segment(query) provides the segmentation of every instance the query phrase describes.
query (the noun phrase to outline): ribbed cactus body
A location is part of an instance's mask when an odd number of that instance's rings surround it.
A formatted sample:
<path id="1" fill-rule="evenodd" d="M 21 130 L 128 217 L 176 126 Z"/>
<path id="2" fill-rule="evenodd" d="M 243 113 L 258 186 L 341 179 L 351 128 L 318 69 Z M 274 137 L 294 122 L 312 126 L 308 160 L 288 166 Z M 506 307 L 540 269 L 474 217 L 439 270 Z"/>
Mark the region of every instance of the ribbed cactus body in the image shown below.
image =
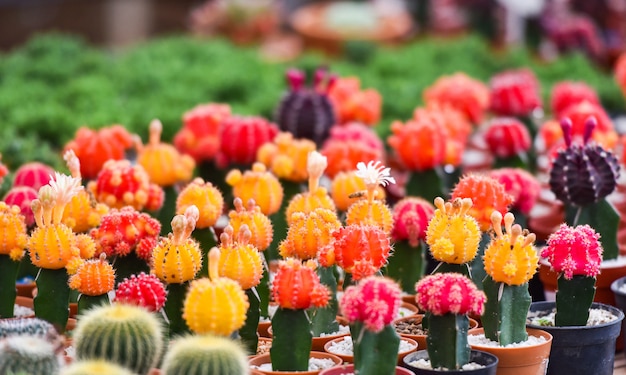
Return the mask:
<path id="1" fill-rule="evenodd" d="M 393 215 L 391 210 L 384 201 L 367 199 L 357 201 L 350 206 L 346 214 L 346 225 L 369 225 L 376 226 L 383 230 L 385 233 L 390 234 L 393 228 Z"/>
<path id="2" fill-rule="evenodd" d="M 233 187 L 233 196 L 240 198 L 244 203 L 252 199 L 257 203 L 265 215 L 270 215 L 275 213 L 280 209 L 284 194 L 283 188 L 279 180 L 272 173 L 268 172 L 264 164 L 260 163 L 255 163 L 250 171 L 246 171 L 242 174 L 240 170 L 232 170 L 226 177 L 226 182 Z"/>
<path id="3" fill-rule="evenodd" d="M 230 339 L 207 335 L 201 336 L 190 336 L 179 339 L 172 344 L 165 357 L 162 368 L 163 375 L 212 375 L 216 374 L 225 375 L 245 375 L 249 373 L 249 368 L 246 354 L 242 348 Z"/>
<path id="4" fill-rule="evenodd" d="M 102 216 L 108 212 L 108 207 L 103 204 L 96 204 L 88 192 L 83 190 L 73 197 L 66 207 L 64 211 L 62 222 L 70 227 L 74 232 L 79 233 L 85 232 L 94 227 L 99 226 Z"/>
<path id="5" fill-rule="evenodd" d="M 531 145 L 531 135 L 523 123 L 515 118 L 500 117 L 502 118 L 494 118 L 486 129 L 484 137 L 488 147 L 492 154 L 499 158 L 509 158 L 528 151 Z"/>
<path id="6" fill-rule="evenodd" d="M 59 375 L 135 375 L 133 372 L 114 363 L 102 360 L 86 360 L 84 361 L 78 361 L 73 363 L 61 371 Z"/>
<path id="7" fill-rule="evenodd" d="M 47 341 L 44 338 L 31 336 L 12 336 L 0 341 L 0 374 L 26 374 L 49 375 L 56 375 L 60 367 L 60 362 L 57 356 L 55 344 Z"/>
<path id="8" fill-rule="evenodd" d="M 335 211 L 335 204 L 325 188 L 319 187 L 313 191 L 309 191 L 295 195 L 289 202 L 286 209 L 286 217 L 288 225 L 292 225 L 293 223 L 291 217 L 294 212 L 309 213 L 319 208 L 328 210 Z"/>
<path id="9" fill-rule="evenodd" d="M 194 205 L 198 208 L 200 215 L 196 224 L 196 228 L 200 229 L 213 227 L 222 213 L 224 205 L 224 199 L 220 191 L 210 182 L 206 182 L 200 178 L 196 178 L 183 189 L 178 195 L 176 201 L 176 210 L 177 214 L 183 214 L 189 206 Z"/>
<path id="10" fill-rule="evenodd" d="M 296 212 L 291 215 L 291 224 L 288 231 L 286 239 L 280 243 L 279 250 L 280 254 L 285 258 L 290 257 L 296 257 L 304 260 L 308 259 L 315 258 L 319 249 L 329 244 L 332 239 L 332 232 L 340 228 L 341 224 L 335 212 L 324 208 L 318 208 L 308 213 Z"/>
<path id="11" fill-rule="evenodd" d="M 346 172 L 340 172 L 334 177 L 332 181 L 330 194 L 337 209 L 341 211 L 346 211 L 350 205 L 357 201 L 359 199 L 365 199 L 365 194 L 360 193 L 366 190 L 366 183 L 357 174 L 356 170 Z M 385 190 L 381 185 L 376 188 L 375 200 L 376 199 L 384 200 L 386 196 Z"/>
<path id="12" fill-rule="evenodd" d="M 247 225 L 251 233 L 250 243 L 256 247 L 259 251 L 263 251 L 269 247 L 273 239 L 273 226 L 271 221 L 266 215 L 262 213 L 260 208 L 253 199 L 249 200 L 244 208 L 243 201 L 239 198 L 235 198 L 234 203 L 235 209 L 230 211 L 228 215 L 230 220 L 229 224 L 233 229 L 233 233 L 239 233 L 240 228 L 244 225 Z"/>
<path id="13" fill-rule="evenodd" d="M 228 164 L 250 165 L 255 161 L 258 148 L 266 142 L 271 142 L 274 137 L 278 132 L 277 126 L 261 117 L 253 116 L 249 117 L 233 116 L 222 121 L 220 149 L 216 156 L 217 164 L 223 167 L 230 165 Z"/>
<path id="14" fill-rule="evenodd" d="M 97 201 L 107 204 L 110 208 L 121 208 L 128 205 L 132 206 L 136 209 L 141 210 L 146 204 L 148 200 L 150 183 L 149 176 L 145 169 L 140 165 L 132 165 L 130 161 L 126 160 L 109 160 L 104 164 L 95 181 L 91 181 L 88 185 L 89 190 L 93 193 Z"/>
<path id="15" fill-rule="evenodd" d="M 31 262 L 38 267 L 50 269 L 60 269 L 66 266 L 70 259 L 77 255 L 78 249 L 76 246 L 76 236 L 69 227 L 63 224 L 52 224 L 41 227 L 38 227 L 32 232 L 27 244 L 30 254 Z"/>
<path id="16" fill-rule="evenodd" d="M 58 334 L 52 325 L 44 320 L 36 318 L 17 318 L 13 319 L 0 319 L 0 339 L 6 338 L 6 337 L 19 335 L 22 336 L 35 336 L 43 338 L 49 341 L 53 341 L 58 335 Z"/>
<path id="17" fill-rule="evenodd" d="M 154 275 L 142 272 L 137 275 L 132 275 L 118 284 L 115 296 L 115 302 L 126 303 L 140 306 L 152 311 L 158 311 L 164 306 L 166 298 L 166 292 L 163 283 Z"/>
<path id="18" fill-rule="evenodd" d="M 54 175 L 54 169 L 46 165 L 39 162 L 31 162 L 23 165 L 15 171 L 14 177 L 13 186 L 27 186 L 36 190 L 45 185 L 50 181 L 52 175 Z"/>
<path id="19" fill-rule="evenodd" d="M 22 214 L 25 218 L 26 225 L 30 227 L 34 224 L 34 216 L 31 207 L 31 202 L 37 198 L 37 190 L 27 186 L 13 186 L 2 199 L 8 205 L 15 205 L 19 207 Z"/>
<path id="20" fill-rule="evenodd" d="M 320 70 L 316 73 L 313 88 L 303 87 L 305 77 L 302 72 L 292 70 L 287 73 L 287 78 L 291 87 L 289 91 L 284 95 L 275 111 L 275 121 L 282 131 L 290 132 L 297 138 L 308 138 L 320 146 L 329 135 L 331 127 L 337 122 L 334 108 L 328 96 L 328 90 L 334 78 L 327 76 L 326 72 Z"/>
<path id="21" fill-rule="evenodd" d="M 147 374 L 157 361 L 163 348 L 163 327 L 157 317 L 141 307 L 119 304 L 117 305 L 103 306 L 88 311 L 81 318 L 74 332 L 74 346 L 76 350 L 76 356 L 78 360 L 96 359 L 102 359 L 117 363 L 139 374 Z"/>

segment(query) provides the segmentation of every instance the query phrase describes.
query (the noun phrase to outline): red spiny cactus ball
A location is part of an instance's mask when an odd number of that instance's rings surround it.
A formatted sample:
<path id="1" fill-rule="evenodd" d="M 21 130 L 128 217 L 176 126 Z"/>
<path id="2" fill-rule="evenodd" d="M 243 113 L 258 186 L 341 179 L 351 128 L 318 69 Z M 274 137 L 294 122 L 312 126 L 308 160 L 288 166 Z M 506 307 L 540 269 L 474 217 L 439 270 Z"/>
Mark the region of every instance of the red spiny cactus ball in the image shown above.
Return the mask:
<path id="1" fill-rule="evenodd" d="M 391 126 L 392 134 L 388 139 L 388 143 L 394 150 L 404 166 L 407 170 L 416 171 L 423 171 L 432 169 L 444 163 L 446 157 L 447 147 L 446 143 L 447 139 L 447 132 L 442 121 L 410 120 L 404 124 L 399 121 L 394 121 Z"/>
<path id="2" fill-rule="evenodd" d="M 509 158 L 528 151 L 531 145 L 531 137 L 525 125 L 520 121 L 514 118 L 495 118 L 490 123 L 485 132 L 485 140 L 490 150 L 496 157 L 503 158 Z"/>
<path id="3" fill-rule="evenodd" d="M 246 165 L 251 165 L 255 161 L 258 148 L 263 144 L 267 142 L 271 142 L 278 133 L 278 127 L 274 124 L 261 117 L 253 116 L 248 117 L 232 116 L 223 121 L 221 127 L 221 139 L 220 148 L 216 156 L 217 165 L 225 169 L 229 164 Z"/>
<path id="4" fill-rule="evenodd" d="M 14 178 L 13 186 L 28 186 L 38 191 L 41 186 L 47 185 L 54 173 L 54 169 L 46 165 L 39 162 L 29 162 L 18 168 L 15 173 Z"/>
<path id="5" fill-rule="evenodd" d="M 595 90 L 584 82 L 564 81 L 554 85 L 551 95 L 551 108 L 556 117 L 561 117 L 563 111 L 572 105 L 578 104 L 584 101 L 587 101 L 598 106 L 600 103 L 598 96 Z"/>
<path id="6" fill-rule="evenodd" d="M 231 116 L 231 110 L 229 105 L 225 104 L 210 103 L 210 104 L 199 105 L 188 111 L 183 116 L 183 126 L 175 136 L 173 142 L 176 148 L 182 153 L 191 155 L 197 163 L 204 161 L 212 160 L 218 151 L 220 146 L 220 137 L 221 121 Z"/>
<path id="7" fill-rule="evenodd" d="M 503 116 L 524 116 L 529 115 L 534 109 L 542 107 L 539 83 L 533 72 L 527 69 L 521 69 L 506 71 L 493 76 L 490 82 L 491 90 L 491 109 L 497 114 Z"/>
<path id="8" fill-rule="evenodd" d="M 382 142 L 378 136 L 369 128 L 359 123 L 352 123 L 339 127 L 333 127 L 330 132 L 330 137 L 325 141 L 321 151 L 322 155 L 326 156 L 328 160 L 328 165 L 325 171 L 326 175 L 333 179 L 340 172 L 346 172 L 354 169 L 358 163 L 364 160 L 383 160 L 384 156 L 384 147 Z"/>
<path id="9" fill-rule="evenodd" d="M 340 306 L 342 313 L 350 323 L 357 321 L 363 322 L 366 329 L 373 332 L 379 332 L 386 326 L 391 324 L 396 317 L 401 304 L 401 290 L 397 283 L 390 279 L 376 276 L 371 276 L 362 280 L 358 285 L 348 287 L 345 292 L 341 301 Z"/>
<path id="10" fill-rule="evenodd" d="M 130 278 L 125 278 L 118 286 L 115 295 L 115 302 L 122 303 L 127 303 L 140 306 L 152 311 L 158 311 L 164 306 L 166 298 L 166 293 L 164 285 L 156 276 L 146 274 L 142 272 L 137 275 L 131 275 Z"/>
<path id="11" fill-rule="evenodd" d="M 32 200 L 37 199 L 38 195 L 37 190 L 27 186 L 17 186 L 10 189 L 2 200 L 9 205 L 15 205 L 20 207 L 21 213 L 25 219 L 26 225 L 30 227 L 34 224 L 34 217 L 33 212 L 31 208 L 31 204 Z"/>

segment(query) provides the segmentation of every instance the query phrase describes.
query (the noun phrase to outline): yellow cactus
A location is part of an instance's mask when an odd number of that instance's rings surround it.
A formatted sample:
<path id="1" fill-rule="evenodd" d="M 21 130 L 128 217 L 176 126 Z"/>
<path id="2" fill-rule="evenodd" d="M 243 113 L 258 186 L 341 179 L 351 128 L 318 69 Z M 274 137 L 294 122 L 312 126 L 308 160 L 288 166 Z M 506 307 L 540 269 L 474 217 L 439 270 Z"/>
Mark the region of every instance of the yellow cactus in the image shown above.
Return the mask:
<path id="1" fill-rule="evenodd" d="M 197 207 L 191 206 L 186 210 L 184 215 L 176 215 L 171 222 L 172 231 L 167 238 L 162 238 L 153 250 L 153 270 L 155 275 L 161 280 L 166 283 L 173 284 L 180 284 L 193 279 L 199 271 L 202 265 L 202 254 L 198 242 L 190 238 L 199 214 Z"/>
<path id="2" fill-rule="evenodd" d="M 355 169 L 354 171 L 340 172 L 333 178 L 331 185 L 331 196 L 337 209 L 341 211 L 345 211 L 358 199 L 366 199 L 366 194 L 361 193 L 367 190 L 365 181 L 357 175 L 357 171 Z M 384 201 L 386 197 L 385 189 L 381 186 L 378 186 L 374 195 L 375 199 Z"/>
<path id="3" fill-rule="evenodd" d="M 280 243 L 279 248 L 280 255 L 284 258 L 291 257 L 295 257 L 304 260 L 316 258 L 318 250 L 328 245 L 332 239 L 332 233 L 341 227 L 341 223 L 338 218 L 335 212 L 324 208 L 319 208 L 307 213 L 299 212 L 292 214 L 289 228 L 286 239 Z"/>
<path id="4" fill-rule="evenodd" d="M 176 210 L 177 214 L 183 214 L 189 206 L 194 205 L 199 209 L 200 215 L 196 227 L 199 229 L 208 228 L 214 226 L 222 213 L 224 205 L 224 200 L 222 194 L 214 185 L 209 182 L 205 182 L 202 178 L 196 178 L 181 191 L 178 196 L 176 202 Z"/>
<path id="5" fill-rule="evenodd" d="M 81 259 L 89 259 L 93 257 L 96 251 L 97 247 L 96 243 L 90 235 L 86 234 L 77 234 L 76 237 L 76 246 L 78 247 L 80 254 Z"/>
<path id="6" fill-rule="evenodd" d="M 112 290 L 115 285 L 115 272 L 111 264 L 107 262 L 104 252 L 99 258 L 87 260 L 78 269 L 69 279 L 69 286 L 80 293 L 89 296 L 97 296 L 105 294 Z"/>
<path id="7" fill-rule="evenodd" d="M 226 177 L 226 182 L 233 187 L 233 195 L 241 199 L 246 202 L 252 199 L 258 204 L 264 214 L 269 216 L 277 212 L 280 208 L 284 196 L 284 192 L 282 186 L 277 178 L 272 173 L 268 172 L 265 166 L 261 163 L 254 163 L 252 169 L 242 174 L 239 170 L 231 170 Z"/>
<path id="8" fill-rule="evenodd" d="M 484 265 L 486 273 L 491 276 L 494 281 L 498 282 L 502 282 L 508 285 L 522 285 L 529 281 L 537 271 L 538 263 L 538 257 L 537 252 L 533 245 L 536 238 L 535 234 L 522 231 L 521 226 L 517 224 L 513 225 L 515 219 L 513 214 L 509 212 L 504 216 L 505 232 L 502 231 L 501 226 L 503 217 L 500 212 L 494 211 L 491 216 L 492 224 L 496 235 L 495 235 L 485 251 L 484 258 Z"/>
<path id="9" fill-rule="evenodd" d="M 269 218 L 261 212 L 260 207 L 255 203 L 254 198 L 248 201 L 247 207 L 244 207 L 243 202 L 240 198 L 234 198 L 234 205 L 235 209 L 229 212 L 230 225 L 233 229 L 233 233 L 238 233 L 241 227 L 247 225 L 251 233 L 250 243 L 260 251 L 267 250 L 273 239 L 273 227 Z"/>
<path id="10" fill-rule="evenodd" d="M 9 255 L 10 258 L 15 261 L 19 261 L 24 255 L 24 250 L 26 247 L 28 239 L 26 228 L 25 217 L 22 215 L 19 207 L 15 205 L 8 205 L 4 202 L 0 202 L 0 254 Z"/>
<path id="11" fill-rule="evenodd" d="M 316 149 L 316 145 L 313 141 L 306 139 L 294 139 L 292 134 L 287 132 L 281 132 L 274 138 L 273 142 L 262 145 L 257 152 L 257 158 L 258 162 L 262 163 L 267 167 L 279 178 L 294 182 L 301 182 L 306 181 L 308 175 L 307 170 L 307 166 L 308 154 Z"/>
<path id="12" fill-rule="evenodd" d="M 430 248 L 431 253 L 435 259 L 446 263 L 459 264 L 467 263 L 475 257 L 477 253 L 481 235 L 478 222 L 468 213 L 472 206 L 472 200 L 468 198 L 462 199 L 457 199 L 452 202 L 444 203 L 444 199 L 437 197 L 434 202 L 436 208 L 434 216 L 430 221 L 426 233 L 426 241 Z"/>
<path id="13" fill-rule="evenodd" d="M 261 279 L 263 272 L 263 262 L 260 254 L 256 248 L 249 241 L 251 237 L 251 233 L 246 224 L 240 227 L 237 240 L 235 242 L 233 229 L 230 225 L 226 227 L 220 237 L 221 242 L 219 247 L 221 254 L 218 269 L 220 275 L 237 281 L 243 289 L 249 289 L 258 285 Z"/>
<path id="14" fill-rule="evenodd" d="M 159 120 L 153 120 L 150 125 L 150 135 L 148 145 L 142 146 L 137 141 L 138 151 L 138 156 L 137 161 L 139 165 L 143 166 L 150 178 L 150 181 L 155 183 L 162 187 L 171 186 L 179 182 L 184 182 L 189 181 L 192 177 L 195 166 L 195 160 L 190 156 L 185 154 L 181 155 L 176 148 L 172 145 L 161 142 L 162 125 Z"/>
<path id="15" fill-rule="evenodd" d="M 248 299 L 244 291 L 236 281 L 225 277 L 219 277 L 218 268 L 220 257 L 220 251 L 214 247 L 209 253 L 209 278 L 203 278 L 192 281 L 184 303 L 183 312 L 183 317 L 190 329 L 197 334 L 213 334 L 223 336 L 228 336 L 243 326 L 249 304 Z"/>

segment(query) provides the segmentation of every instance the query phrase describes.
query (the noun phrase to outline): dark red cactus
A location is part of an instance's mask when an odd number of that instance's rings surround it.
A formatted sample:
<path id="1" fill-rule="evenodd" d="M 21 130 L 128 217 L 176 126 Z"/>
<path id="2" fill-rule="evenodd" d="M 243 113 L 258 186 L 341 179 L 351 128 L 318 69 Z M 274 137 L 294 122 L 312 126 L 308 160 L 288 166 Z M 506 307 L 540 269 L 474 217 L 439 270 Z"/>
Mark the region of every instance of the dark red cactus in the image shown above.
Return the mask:
<path id="1" fill-rule="evenodd" d="M 598 123 L 594 116 L 586 120 L 582 145 L 572 143 L 572 123 L 569 118 L 564 118 L 561 122 L 564 138 L 567 148 L 558 152 L 550 172 L 550 187 L 557 198 L 567 204 L 582 206 L 599 201 L 611 193 L 615 189 L 619 172 L 619 165 L 616 157 L 609 151 L 593 143 L 588 143 L 592 133 Z"/>
<path id="2" fill-rule="evenodd" d="M 539 83 L 533 72 L 527 69 L 505 71 L 493 76 L 490 82 L 491 90 L 491 109 L 496 113 L 502 116 L 524 116 L 528 115 L 534 110 L 542 106 L 540 95 L 540 88 Z"/>
<path id="3" fill-rule="evenodd" d="M 221 137 L 220 149 L 216 156 L 216 161 L 219 166 L 224 168 L 231 164 L 246 165 L 251 165 L 256 159 L 257 150 L 262 144 L 272 141 L 278 132 L 278 127 L 274 124 L 261 117 L 255 116 L 245 117 L 237 116 L 233 116 L 222 121 L 220 139 Z"/>
<path id="4" fill-rule="evenodd" d="M 116 291 L 115 302 L 123 303 L 127 303 L 144 307 L 151 311 L 158 311 L 165 305 L 166 295 L 165 287 L 157 277 L 153 275 L 149 275 L 142 272 L 137 275 L 131 275 L 130 278 L 125 278 L 118 286 Z"/>
<path id="5" fill-rule="evenodd" d="M 503 117 L 493 119 L 485 132 L 485 140 L 490 150 L 496 157 L 505 158 L 512 157 L 521 153 L 528 151 L 531 145 L 531 137 L 525 125 L 520 121 L 514 118 L 509 118 Z"/>
<path id="6" fill-rule="evenodd" d="M 330 129 L 336 122 L 336 116 L 334 108 L 328 96 L 328 91 L 337 77 L 328 74 L 325 70 L 320 69 L 315 74 L 313 87 L 304 87 L 305 77 L 304 73 L 298 70 L 289 70 L 286 75 L 290 89 L 284 96 L 275 111 L 275 121 L 279 126 L 280 130 L 292 133 L 295 138 L 304 138 L 312 140 L 319 146 L 329 135 Z"/>

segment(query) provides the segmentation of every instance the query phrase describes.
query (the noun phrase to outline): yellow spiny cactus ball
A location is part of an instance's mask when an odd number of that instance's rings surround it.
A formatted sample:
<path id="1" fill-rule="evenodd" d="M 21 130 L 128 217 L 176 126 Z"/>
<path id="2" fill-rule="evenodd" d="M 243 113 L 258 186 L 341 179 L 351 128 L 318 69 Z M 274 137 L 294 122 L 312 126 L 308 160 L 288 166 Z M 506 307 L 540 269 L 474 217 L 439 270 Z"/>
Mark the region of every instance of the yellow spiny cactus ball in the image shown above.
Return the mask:
<path id="1" fill-rule="evenodd" d="M 9 255 L 10 258 L 15 261 L 22 259 L 28 240 L 26 229 L 25 217 L 22 215 L 19 207 L 15 205 L 8 205 L 4 202 L 0 202 L 0 254 Z"/>
<path id="2" fill-rule="evenodd" d="M 233 233 L 238 233 L 241 227 L 247 225 L 251 233 L 250 243 L 256 247 L 260 251 L 266 250 L 270 245 L 273 239 L 273 226 L 271 221 L 266 215 L 262 213 L 260 208 L 253 199 L 249 200 L 245 208 L 243 202 L 240 198 L 234 198 L 234 205 L 235 209 L 229 212 L 230 225 L 233 229 Z"/>
<path id="3" fill-rule="evenodd" d="M 253 245 L 249 243 L 251 236 L 251 232 L 245 223 L 240 229 L 236 237 L 231 226 L 226 227 L 220 237 L 221 242 L 219 247 L 221 255 L 219 258 L 219 275 L 232 279 L 238 282 L 244 290 L 257 286 L 261 280 L 263 273 L 263 264 L 260 253 Z"/>
<path id="4" fill-rule="evenodd" d="M 268 171 L 264 164 L 260 163 L 254 163 L 251 170 L 246 171 L 242 174 L 239 170 L 231 170 L 226 177 L 226 182 L 233 187 L 233 195 L 241 199 L 246 202 L 252 199 L 258 204 L 264 214 L 269 216 L 279 211 L 284 195 L 283 188 L 277 177 Z"/>
<path id="5" fill-rule="evenodd" d="M 472 202 L 470 198 L 460 199 L 456 199 L 452 202 L 444 203 L 444 199 L 437 197 L 434 202 L 436 209 L 433 217 L 429 222 L 426 234 L 426 241 L 430 248 L 431 254 L 436 260 L 453 264 L 462 264 L 470 261 L 477 255 L 481 234 L 478 223 L 473 217 L 469 215 L 469 211 L 472 206 Z"/>
<path id="6" fill-rule="evenodd" d="M 504 283 L 508 285 L 522 285 L 529 281 L 537 271 L 538 263 L 538 257 L 537 252 L 533 245 L 536 238 L 535 234 L 522 231 L 521 226 L 517 224 L 513 225 L 515 219 L 513 214 L 509 212 L 504 216 L 505 232 L 501 230 L 502 214 L 496 210 L 492 214 L 492 223 L 495 233 L 495 235 L 485 251 L 484 258 L 484 265 L 486 273 L 495 281 Z"/>
<path id="7" fill-rule="evenodd" d="M 179 194 L 176 201 L 176 212 L 182 215 L 189 206 L 194 205 L 198 208 L 200 215 L 196 224 L 196 228 L 200 229 L 207 228 L 214 226 L 222 213 L 224 206 L 224 200 L 220 191 L 212 184 L 200 178 L 196 178 L 183 189 Z"/>
<path id="8" fill-rule="evenodd" d="M 239 284 L 234 280 L 224 277 L 220 277 L 218 271 L 220 252 L 216 247 L 209 252 L 209 278 L 196 279 L 191 282 L 183 307 L 183 317 L 190 329 L 197 334 L 213 334 L 227 337 L 244 325 L 249 304 L 247 296 Z"/>
<path id="9" fill-rule="evenodd" d="M 280 255 L 284 258 L 293 257 L 303 260 L 311 259 L 316 257 L 319 250 L 329 244 L 333 238 L 332 233 L 341 227 L 341 223 L 338 218 L 335 212 L 324 208 L 319 208 L 307 213 L 301 212 L 293 213 L 291 217 L 291 224 L 289 227 L 286 239 L 280 243 L 279 248 Z"/>

